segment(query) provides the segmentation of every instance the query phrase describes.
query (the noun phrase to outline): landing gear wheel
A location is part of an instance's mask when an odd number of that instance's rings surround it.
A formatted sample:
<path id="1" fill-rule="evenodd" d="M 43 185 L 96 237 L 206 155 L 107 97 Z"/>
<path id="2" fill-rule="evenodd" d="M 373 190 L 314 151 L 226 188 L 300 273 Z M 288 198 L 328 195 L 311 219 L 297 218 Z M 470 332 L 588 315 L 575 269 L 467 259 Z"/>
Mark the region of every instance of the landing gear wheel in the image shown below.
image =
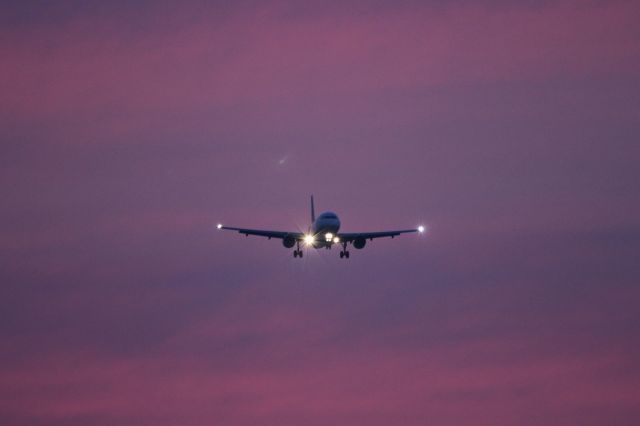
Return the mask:
<path id="1" fill-rule="evenodd" d="M 344 251 L 340 251 L 340 255 L 339 253 L 341 260 L 344 256 Z"/>
<path id="2" fill-rule="evenodd" d="M 345 257 L 348 258 L 349 258 L 350 254 L 350 252 L 348 251 L 345 252 Z"/>
<path id="3" fill-rule="evenodd" d="M 303 251 L 300 250 L 298 253 L 299 257 L 302 258 L 303 256 Z"/>
<path id="4" fill-rule="evenodd" d="M 298 254 L 298 251 L 296 250 L 294 250 L 293 254 L 294 258 L 297 258 Z"/>

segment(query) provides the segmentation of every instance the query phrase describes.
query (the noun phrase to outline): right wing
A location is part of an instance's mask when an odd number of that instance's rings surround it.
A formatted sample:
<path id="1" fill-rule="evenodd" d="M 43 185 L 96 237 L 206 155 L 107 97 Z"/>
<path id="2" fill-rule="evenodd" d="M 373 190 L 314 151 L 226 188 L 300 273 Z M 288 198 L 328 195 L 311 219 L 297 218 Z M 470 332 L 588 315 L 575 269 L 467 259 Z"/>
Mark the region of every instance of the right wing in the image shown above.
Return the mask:
<path id="1" fill-rule="evenodd" d="M 275 231 L 267 230 L 250 229 L 242 228 L 230 227 L 219 225 L 217 227 L 218 229 L 235 231 L 246 236 L 251 235 L 266 237 L 270 239 L 272 238 L 283 239 L 289 237 L 291 237 L 296 240 L 304 240 L 304 233 L 298 232 Z"/>

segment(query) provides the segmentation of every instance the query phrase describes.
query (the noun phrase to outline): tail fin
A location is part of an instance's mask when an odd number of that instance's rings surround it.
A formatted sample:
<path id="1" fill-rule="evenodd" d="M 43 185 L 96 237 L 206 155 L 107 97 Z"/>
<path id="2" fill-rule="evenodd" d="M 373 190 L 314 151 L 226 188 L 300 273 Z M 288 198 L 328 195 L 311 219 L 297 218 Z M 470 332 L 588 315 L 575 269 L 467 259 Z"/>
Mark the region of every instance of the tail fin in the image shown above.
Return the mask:
<path id="1" fill-rule="evenodd" d="M 311 219 L 312 225 L 315 221 L 315 217 L 314 200 L 313 195 L 311 195 Z"/>

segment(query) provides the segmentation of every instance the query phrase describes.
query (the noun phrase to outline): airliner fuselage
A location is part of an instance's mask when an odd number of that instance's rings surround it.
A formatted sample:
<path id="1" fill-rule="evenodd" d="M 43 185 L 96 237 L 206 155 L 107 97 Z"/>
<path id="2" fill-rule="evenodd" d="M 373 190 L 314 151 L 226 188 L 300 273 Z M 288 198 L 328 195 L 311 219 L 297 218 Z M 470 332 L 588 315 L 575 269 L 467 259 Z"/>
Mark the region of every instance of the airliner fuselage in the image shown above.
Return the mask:
<path id="1" fill-rule="evenodd" d="M 328 211 L 320 214 L 312 225 L 310 234 L 314 236 L 314 242 L 313 246 L 317 248 L 330 246 L 334 243 L 339 243 L 338 232 L 340 228 L 340 221 L 336 213 Z"/>

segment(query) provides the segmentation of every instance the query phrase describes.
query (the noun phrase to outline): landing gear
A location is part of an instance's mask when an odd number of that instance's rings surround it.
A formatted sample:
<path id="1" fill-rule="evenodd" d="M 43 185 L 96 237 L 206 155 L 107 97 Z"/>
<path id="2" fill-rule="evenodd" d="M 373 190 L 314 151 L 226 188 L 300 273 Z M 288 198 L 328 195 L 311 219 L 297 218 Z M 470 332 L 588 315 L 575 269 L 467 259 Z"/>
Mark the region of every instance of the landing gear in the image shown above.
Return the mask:
<path id="1" fill-rule="evenodd" d="M 294 250 L 293 254 L 294 258 L 298 257 L 302 258 L 303 256 L 303 251 L 299 250 Z"/>
<path id="2" fill-rule="evenodd" d="M 340 251 L 340 258 L 345 258 L 345 256 L 348 260 L 350 253 L 347 249 L 347 244 L 345 241 L 343 244 L 343 249 L 344 250 Z"/>

